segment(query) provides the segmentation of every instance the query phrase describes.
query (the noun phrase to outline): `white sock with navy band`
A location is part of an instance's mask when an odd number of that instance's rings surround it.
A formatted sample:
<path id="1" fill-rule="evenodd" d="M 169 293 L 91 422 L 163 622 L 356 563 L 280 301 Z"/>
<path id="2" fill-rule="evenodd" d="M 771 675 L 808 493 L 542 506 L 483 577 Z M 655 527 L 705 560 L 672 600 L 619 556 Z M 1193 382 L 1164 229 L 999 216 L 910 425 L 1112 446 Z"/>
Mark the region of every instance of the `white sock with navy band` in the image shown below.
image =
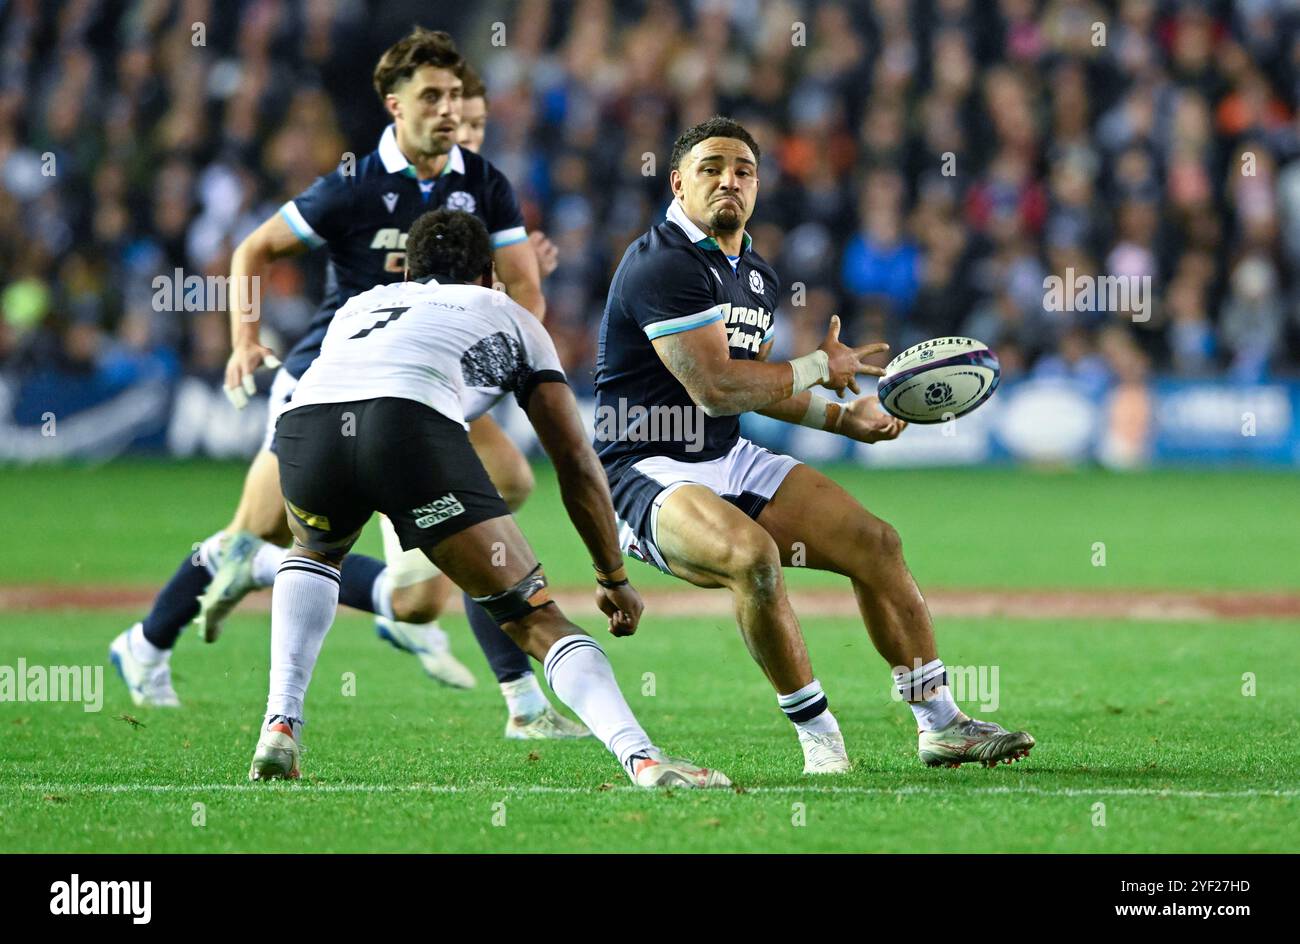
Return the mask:
<path id="1" fill-rule="evenodd" d="M 269 542 L 263 542 L 255 553 L 252 562 L 252 577 L 259 587 L 269 587 L 273 585 L 277 575 L 279 567 L 288 553 L 288 549 Z"/>
<path id="2" fill-rule="evenodd" d="M 947 727 L 962 714 L 947 685 L 946 671 L 942 660 L 936 659 L 924 665 L 920 665 L 910 670 L 900 667 L 895 668 L 892 674 L 902 697 L 909 703 L 921 731 L 941 730 Z"/>
<path id="3" fill-rule="evenodd" d="M 553 644 L 543 662 L 547 682 L 558 698 L 576 714 L 626 768 L 630 755 L 653 747 L 651 740 L 639 724 L 621 693 L 606 655 L 593 638 L 583 634 L 566 635 Z"/>
<path id="4" fill-rule="evenodd" d="M 281 714 L 294 719 L 303 719 L 305 694 L 326 635 L 332 624 L 337 608 L 340 579 L 338 569 L 305 557 L 289 556 L 282 562 L 275 580 L 272 601 L 271 667 L 267 712 L 268 716 Z"/>
<path id="5" fill-rule="evenodd" d="M 818 734 L 834 733 L 839 731 L 838 723 L 829 709 L 827 699 L 818 680 L 814 679 L 811 683 L 789 694 L 778 694 L 778 702 L 783 712 L 795 724 L 796 728 Z"/>

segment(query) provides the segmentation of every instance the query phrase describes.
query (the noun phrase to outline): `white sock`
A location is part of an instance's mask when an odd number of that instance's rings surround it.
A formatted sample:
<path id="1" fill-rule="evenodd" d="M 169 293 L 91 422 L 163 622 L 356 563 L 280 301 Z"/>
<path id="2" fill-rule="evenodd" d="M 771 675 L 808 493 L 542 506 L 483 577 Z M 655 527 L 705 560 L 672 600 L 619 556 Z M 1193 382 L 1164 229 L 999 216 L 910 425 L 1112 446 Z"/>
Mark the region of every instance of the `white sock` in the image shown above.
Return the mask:
<path id="1" fill-rule="evenodd" d="M 389 568 L 385 567 L 374 580 L 371 592 L 372 596 L 373 612 L 380 616 L 392 620 L 396 619 L 392 605 L 392 587 L 389 578 Z"/>
<path id="2" fill-rule="evenodd" d="M 197 551 L 199 562 L 206 568 L 210 575 L 215 574 L 220 564 L 222 556 L 221 543 L 224 537 L 224 531 L 219 531 L 205 539 L 200 545 Z"/>
<path id="3" fill-rule="evenodd" d="M 500 683 L 500 690 L 507 704 L 509 714 L 513 718 L 531 720 L 547 709 L 550 705 L 549 701 L 540 686 L 534 673 L 530 672 L 515 680 Z"/>
<path id="4" fill-rule="evenodd" d="M 778 702 L 782 710 L 797 729 L 819 734 L 837 733 L 839 729 L 838 723 L 829 709 L 827 700 L 818 680 L 814 679 L 811 683 L 789 694 L 778 694 Z"/>
<path id="5" fill-rule="evenodd" d="M 292 556 L 285 558 L 276 577 L 272 600 L 271 664 L 267 716 L 281 714 L 296 719 L 303 719 L 305 694 L 325 637 L 333 621 L 337 607 L 340 579 L 338 570 L 308 558 Z"/>
<path id="6" fill-rule="evenodd" d="M 946 683 L 946 670 L 941 660 L 937 659 L 923 665 L 919 665 L 910 670 L 900 667 L 894 670 L 893 677 L 904 699 L 908 701 L 917 721 L 920 731 L 941 730 L 949 726 L 961 713 Z"/>
<path id="7" fill-rule="evenodd" d="M 263 542 L 254 555 L 252 566 L 252 577 L 259 587 L 269 587 L 273 585 L 276 579 L 278 568 L 288 553 L 288 549 L 276 545 L 269 542 Z"/>
<path id="8" fill-rule="evenodd" d="M 128 636 L 128 645 L 132 654 L 138 661 L 148 664 L 155 664 L 170 657 L 171 650 L 157 648 L 144 636 L 142 623 L 137 623 L 132 628 Z"/>
<path id="9" fill-rule="evenodd" d="M 651 740 L 636 720 L 620 691 L 605 653 L 589 635 L 566 635 L 552 645 L 546 656 L 543 665 L 548 684 L 563 703 L 571 709 L 618 759 L 626 767 L 626 759 L 634 753 L 654 747 Z"/>

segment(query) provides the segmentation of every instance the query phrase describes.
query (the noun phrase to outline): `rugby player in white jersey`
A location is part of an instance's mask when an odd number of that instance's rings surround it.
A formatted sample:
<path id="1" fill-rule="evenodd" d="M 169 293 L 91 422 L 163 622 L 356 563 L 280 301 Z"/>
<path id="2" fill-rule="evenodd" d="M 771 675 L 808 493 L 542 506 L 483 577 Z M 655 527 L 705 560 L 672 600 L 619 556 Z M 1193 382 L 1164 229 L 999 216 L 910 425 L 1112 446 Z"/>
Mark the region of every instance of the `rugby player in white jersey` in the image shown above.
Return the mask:
<path id="1" fill-rule="evenodd" d="M 417 29 L 386 51 L 375 68 L 374 87 L 394 120 L 372 153 L 319 179 L 243 240 L 232 260 L 232 354 L 227 369 L 227 391 L 238 406 L 247 402 L 257 367 L 273 364 L 273 354 L 259 340 L 257 311 L 248 289 L 271 260 L 324 246 L 330 256 L 329 289 L 309 331 L 286 356 L 271 388 L 271 412 L 264 446 L 251 465 L 231 524 L 188 552 L 143 619 L 116 637 L 109 654 L 137 705 L 179 706 L 171 680 L 170 656 L 183 629 L 192 619 L 207 642 L 216 639 L 225 617 L 250 590 L 270 585 L 290 536 L 277 486 L 276 458 L 270 444 L 275 415 L 315 355 L 333 312 L 351 295 L 402 277 L 401 248 L 407 225 L 425 211 L 446 204 L 464 207 L 482 217 L 491 229 L 496 275 L 508 294 L 541 318 L 545 308 L 539 285 L 537 244 L 529 242 L 511 184 L 493 165 L 457 144 L 465 63 L 448 34 Z M 436 622 L 446 599 L 446 585 L 430 579 L 430 571 L 409 572 L 410 555 L 386 562 L 351 554 L 343 576 L 342 603 L 374 614 L 379 637 L 416 656 L 430 677 L 454 687 L 472 687 L 475 677 L 451 654 L 447 637 Z M 538 684 L 526 655 L 472 602 L 465 607 L 472 630 L 498 680 L 507 708 L 505 735 L 511 738 L 580 737 L 589 732 L 555 711 Z M 517 448 L 485 416 L 475 424 L 484 462 L 507 501 L 518 505 L 532 487 L 531 471 Z"/>
<path id="2" fill-rule="evenodd" d="M 541 689 L 527 657 L 466 596 L 465 609 L 472 630 L 489 663 L 508 708 L 505 737 L 519 739 L 570 738 L 590 735 L 588 731 L 553 709 Z M 394 609 L 420 614 L 422 623 L 436 622 L 444 611 L 452 585 L 420 551 L 404 552 L 392 524 L 381 514 L 379 521 Z M 518 511 L 535 486 L 531 467 L 524 455 L 489 414 L 484 414 L 469 424 L 469 440 L 512 513 Z M 489 114 L 487 90 L 479 74 L 467 62 L 463 64 L 461 116 L 455 140 L 461 149 L 478 155 L 484 142 Z M 439 663 L 428 667 L 431 672 L 446 672 L 447 652 L 422 643 L 419 628 L 377 617 L 376 622 L 382 636 L 394 644 L 420 656 L 423 662 L 435 657 Z M 555 270 L 558 260 L 557 247 L 542 232 L 532 231 L 528 235 L 542 279 Z M 500 284 L 494 273 L 493 285 Z"/>
<path id="3" fill-rule="evenodd" d="M 594 560 L 597 603 L 616 636 L 635 632 L 643 605 L 623 570 L 610 495 L 549 336 L 529 312 L 490 288 L 492 257 L 488 231 L 469 213 L 443 209 L 420 216 L 410 228 L 406 248 L 406 282 L 376 287 L 351 298 L 334 316 L 320 350 L 277 422 L 275 437 L 281 488 L 295 542 L 274 579 L 269 703 L 248 777 L 254 780 L 299 776 L 299 737 L 310 676 L 337 608 L 341 563 L 373 512 L 388 516 L 405 550 L 418 549 L 490 613 L 519 646 L 542 663 L 552 689 L 612 752 L 638 787 L 730 786 L 724 774 L 664 755 L 648 738 L 620 693 L 604 651 L 551 602 L 541 566 L 469 443 L 465 425 L 508 393 L 517 397 L 554 465 L 567 511 Z"/>

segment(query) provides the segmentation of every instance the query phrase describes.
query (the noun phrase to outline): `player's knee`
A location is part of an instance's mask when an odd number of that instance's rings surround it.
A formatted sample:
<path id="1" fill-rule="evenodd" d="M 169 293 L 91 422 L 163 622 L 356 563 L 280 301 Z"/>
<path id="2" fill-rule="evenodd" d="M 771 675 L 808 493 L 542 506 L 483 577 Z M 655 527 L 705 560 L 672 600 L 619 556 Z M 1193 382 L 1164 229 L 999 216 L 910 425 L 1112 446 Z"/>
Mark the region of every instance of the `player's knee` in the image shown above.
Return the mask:
<path id="1" fill-rule="evenodd" d="M 770 536 L 762 531 L 736 539 L 729 547 L 727 569 L 733 583 L 733 588 L 761 597 L 772 597 L 778 593 L 781 583 L 781 565 L 779 551 Z"/>
<path id="2" fill-rule="evenodd" d="M 864 522 L 860 529 L 857 545 L 864 553 L 866 560 L 873 563 L 890 562 L 902 560 L 902 542 L 901 537 L 895 528 L 887 522 L 873 517 Z"/>
<path id="3" fill-rule="evenodd" d="M 429 623 L 439 618 L 441 608 L 435 594 L 429 592 L 428 586 L 431 582 L 427 581 L 420 584 L 394 589 L 391 595 L 391 604 L 395 619 L 401 622 L 414 623 Z"/>
<path id="4" fill-rule="evenodd" d="M 494 483 L 511 512 L 519 510 L 535 488 L 535 478 L 530 465 L 520 457 L 520 461 L 513 464 L 505 474 L 500 475 Z"/>

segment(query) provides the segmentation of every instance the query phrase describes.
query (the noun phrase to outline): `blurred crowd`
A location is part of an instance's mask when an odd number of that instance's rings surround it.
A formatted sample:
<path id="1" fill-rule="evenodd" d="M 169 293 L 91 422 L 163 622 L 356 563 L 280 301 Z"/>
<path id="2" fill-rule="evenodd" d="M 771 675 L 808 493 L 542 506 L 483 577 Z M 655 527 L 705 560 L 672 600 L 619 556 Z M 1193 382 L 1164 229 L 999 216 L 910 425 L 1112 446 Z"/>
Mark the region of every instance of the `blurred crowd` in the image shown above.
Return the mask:
<path id="1" fill-rule="evenodd" d="M 345 154 L 372 150 L 387 120 L 369 82 L 377 56 L 415 23 L 450 30 L 488 85 L 490 115 L 483 153 L 513 180 L 531 229 L 544 229 L 559 247 L 559 268 L 545 281 L 549 327 L 578 386 L 588 386 L 608 280 L 627 245 L 661 216 L 669 200 L 667 154 L 679 130 L 718 112 L 742 120 L 762 145 L 759 203 L 749 232 L 784 280 L 776 353 L 790 356 L 814 348 L 837 311 L 855 342 L 886 338 L 895 349 L 937 335 L 971 334 L 995 347 L 1008 375 L 1068 376 L 1098 388 L 1159 373 L 1250 380 L 1296 373 L 1300 349 L 1300 0 L 925 0 L 544 0 L 365 4 L 357 0 L 71 0 L 66 3 L 0 1 L 0 370 L 13 377 L 40 370 L 129 372 L 143 359 L 215 380 L 227 354 L 226 313 L 158 310 L 155 276 L 224 274 L 238 239 Z M 261 290 L 267 336 L 283 347 L 304 329 L 324 286 L 324 257 L 317 253 L 273 267 Z M 1142 310 L 1060 311 L 1045 303 L 1045 277 L 1148 277 L 1153 296 Z"/>

